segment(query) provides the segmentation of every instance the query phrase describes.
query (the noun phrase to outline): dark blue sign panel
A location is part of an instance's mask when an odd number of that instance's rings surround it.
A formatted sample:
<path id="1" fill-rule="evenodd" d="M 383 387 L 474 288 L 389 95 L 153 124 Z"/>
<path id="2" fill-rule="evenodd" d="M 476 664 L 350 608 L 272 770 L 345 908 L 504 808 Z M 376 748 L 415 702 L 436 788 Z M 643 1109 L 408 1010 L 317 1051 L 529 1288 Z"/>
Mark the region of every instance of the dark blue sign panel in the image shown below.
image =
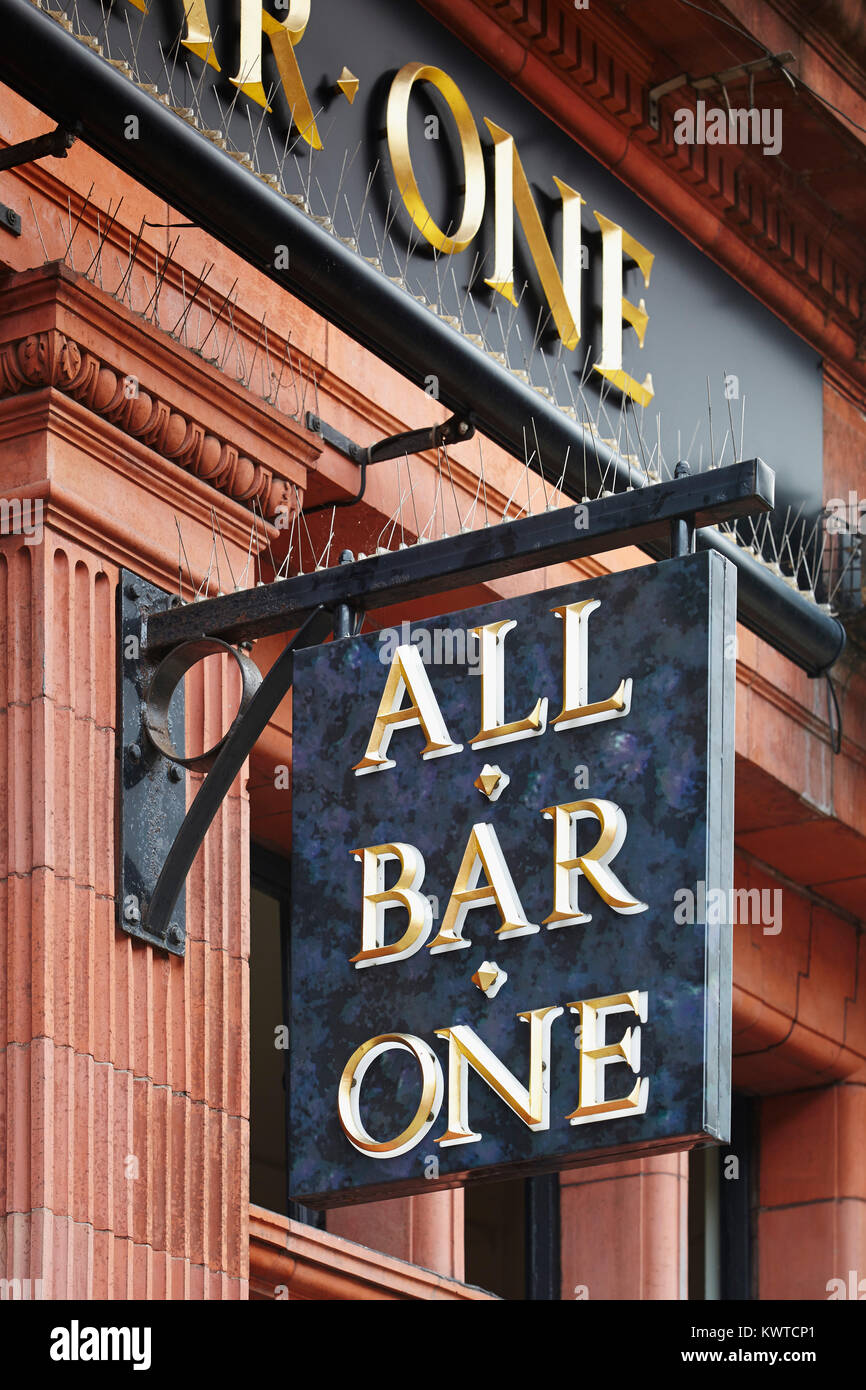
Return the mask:
<path id="1" fill-rule="evenodd" d="M 294 683 L 291 993 L 291 1189 L 294 1200 L 326 1206 L 426 1191 L 469 1181 L 522 1175 L 726 1139 L 729 1115 L 731 944 L 729 914 L 701 908 L 732 892 L 735 581 L 725 559 L 707 552 L 299 652 Z"/>

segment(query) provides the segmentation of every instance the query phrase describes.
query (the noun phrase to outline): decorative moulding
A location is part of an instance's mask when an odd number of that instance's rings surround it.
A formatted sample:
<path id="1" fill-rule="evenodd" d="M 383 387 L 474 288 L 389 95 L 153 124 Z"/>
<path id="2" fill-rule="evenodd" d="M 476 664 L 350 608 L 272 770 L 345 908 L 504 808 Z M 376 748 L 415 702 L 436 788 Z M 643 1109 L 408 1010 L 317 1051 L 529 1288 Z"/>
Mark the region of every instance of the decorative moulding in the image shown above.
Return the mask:
<path id="1" fill-rule="evenodd" d="M 314 467 L 322 450 L 312 435 L 167 336 L 150 326 L 80 276 L 57 263 L 7 277 L 0 307 L 0 399 L 51 386 L 231 499 L 273 518 L 279 507 L 295 507 L 295 487 L 303 497 L 309 467 Z"/>
<path id="2" fill-rule="evenodd" d="M 614 8 L 598 0 L 581 10 L 564 0 L 425 0 L 424 7 L 510 81 L 516 89 L 575 139 L 822 354 L 838 363 L 860 405 L 866 401 L 866 336 L 860 310 L 862 257 L 852 238 L 827 225 L 826 206 L 810 194 L 804 180 L 738 147 L 675 146 L 671 113 L 663 111 L 661 129 L 654 132 L 646 122 L 646 94 L 652 83 L 670 75 L 670 61 L 633 33 Z"/>
<path id="3" fill-rule="evenodd" d="M 382 1253 L 377 1252 L 339 1236 L 313 1228 L 253 1205 L 250 1209 L 250 1297 L 255 1300 L 362 1301 L 395 1300 L 498 1301 L 493 1294 Z"/>

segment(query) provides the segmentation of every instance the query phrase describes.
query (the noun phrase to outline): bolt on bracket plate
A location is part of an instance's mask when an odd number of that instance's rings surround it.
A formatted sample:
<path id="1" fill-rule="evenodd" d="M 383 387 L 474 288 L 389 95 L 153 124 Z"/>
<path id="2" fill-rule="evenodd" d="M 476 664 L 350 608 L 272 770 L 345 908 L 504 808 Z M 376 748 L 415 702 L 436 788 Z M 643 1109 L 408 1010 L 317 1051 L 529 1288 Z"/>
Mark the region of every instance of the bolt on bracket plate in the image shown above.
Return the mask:
<path id="1" fill-rule="evenodd" d="M 0 227 L 16 236 L 21 236 L 22 232 L 22 223 L 20 214 L 18 212 L 4 204 L 0 203 Z"/>
<path id="2" fill-rule="evenodd" d="M 127 570 L 121 570 L 118 597 L 118 784 L 119 788 L 118 843 L 117 925 L 129 934 L 173 954 L 184 956 L 186 935 L 185 896 L 182 892 L 165 934 L 153 934 L 147 927 L 150 899 L 165 860 L 186 813 L 187 788 L 185 771 L 159 753 L 147 734 L 144 721 L 145 697 L 158 662 L 143 654 L 143 630 L 147 615 L 173 606 L 171 596 Z M 173 745 L 178 751 L 184 748 L 184 699 L 182 682 L 173 698 L 168 718 Z"/>

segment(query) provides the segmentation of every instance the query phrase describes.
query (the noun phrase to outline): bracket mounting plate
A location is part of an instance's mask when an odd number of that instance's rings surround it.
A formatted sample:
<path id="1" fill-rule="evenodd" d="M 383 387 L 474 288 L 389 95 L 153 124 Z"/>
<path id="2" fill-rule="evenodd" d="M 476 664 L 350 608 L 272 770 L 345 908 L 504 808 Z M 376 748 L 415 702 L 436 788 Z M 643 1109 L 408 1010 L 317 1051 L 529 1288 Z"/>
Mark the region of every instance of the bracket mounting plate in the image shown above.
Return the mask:
<path id="1" fill-rule="evenodd" d="M 155 934 L 147 929 L 151 896 L 168 853 L 186 814 L 186 773 L 160 754 L 149 740 L 143 721 L 144 701 L 159 659 L 146 654 L 143 629 L 148 615 L 171 608 L 171 596 L 127 570 L 121 570 L 118 597 L 119 663 L 118 678 L 118 774 L 120 781 L 118 845 L 117 925 L 128 934 L 170 953 L 184 956 L 186 935 L 185 896 L 182 892 L 165 934 Z M 184 700 L 182 682 L 169 709 L 169 725 L 175 749 L 184 749 Z"/>

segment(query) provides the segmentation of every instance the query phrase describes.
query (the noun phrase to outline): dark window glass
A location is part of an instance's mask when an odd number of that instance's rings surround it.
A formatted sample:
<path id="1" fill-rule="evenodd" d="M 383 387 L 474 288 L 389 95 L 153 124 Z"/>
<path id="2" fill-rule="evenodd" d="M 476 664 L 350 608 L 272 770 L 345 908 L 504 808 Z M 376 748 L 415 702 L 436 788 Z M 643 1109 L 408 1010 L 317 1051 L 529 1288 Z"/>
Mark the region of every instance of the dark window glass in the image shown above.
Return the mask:
<path id="1" fill-rule="evenodd" d="M 289 1111 L 288 1102 L 288 1029 L 289 905 L 289 862 L 254 845 L 252 851 L 250 944 L 250 1202 L 321 1228 L 323 1216 L 288 1200 Z"/>
<path id="2" fill-rule="evenodd" d="M 726 1146 L 692 1150 L 689 1157 L 689 1267 L 688 1274 L 689 1298 L 697 1300 L 749 1300 L 752 1296 L 752 1261 L 755 1161 L 753 1101 L 735 1093 L 732 1100 L 731 1143 Z"/>
<path id="3" fill-rule="evenodd" d="M 526 1299 L 525 1212 L 525 1183 L 521 1180 L 469 1185 L 465 1191 L 465 1281 L 511 1301 Z"/>

